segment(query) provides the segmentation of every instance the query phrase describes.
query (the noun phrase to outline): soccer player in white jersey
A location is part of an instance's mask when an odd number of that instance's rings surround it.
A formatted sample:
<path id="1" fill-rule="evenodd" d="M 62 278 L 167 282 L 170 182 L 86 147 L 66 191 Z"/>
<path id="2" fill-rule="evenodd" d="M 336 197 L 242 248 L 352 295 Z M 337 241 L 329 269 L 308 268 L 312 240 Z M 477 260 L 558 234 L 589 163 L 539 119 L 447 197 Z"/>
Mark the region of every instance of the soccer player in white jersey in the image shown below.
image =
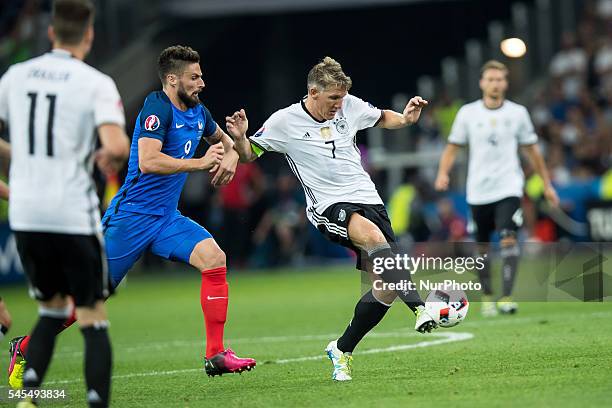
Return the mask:
<path id="1" fill-rule="evenodd" d="M 53 48 L 51 52 L 12 66 L 0 81 L 0 120 L 9 127 L 11 147 L 9 222 L 16 235 L 18 249 L 30 286 L 30 294 L 39 301 L 39 318 L 33 330 L 23 376 L 23 386 L 29 389 L 40 387 L 52 355 L 56 334 L 70 315 L 69 296 L 74 300 L 77 317 L 85 343 L 85 375 L 88 402 L 90 407 L 106 407 L 109 403 L 111 368 L 111 346 L 107 330 L 108 322 L 103 300 L 109 295 L 106 259 L 104 253 L 98 202 L 92 177 L 94 158 L 103 171 L 128 157 L 129 141 L 124 130 L 125 121 L 120 96 L 112 79 L 83 62 L 92 45 L 94 8 L 90 0 L 56 0 L 53 5 L 52 22 L 48 32 Z M 18 403 L 24 407 L 35 406 L 32 401 L 25 400 Z M 96 129 L 102 146 L 96 152 Z M 17 362 L 18 353 L 14 353 L 9 372 Z"/>
<path id="2" fill-rule="evenodd" d="M 375 186 L 361 164 L 361 156 L 355 142 L 356 131 L 376 126 L 389 129 L 402 128 L 416 122 L 428 102 L 417 96 L 411 99 L 402 113 L 379 109 L 348 93 L 353 82 L 342 70 L 340 64 L 330 57 L 326 57 L 309 71 L 307 83 L 308 95 L 300 101 L 274 113 L 252 137 L 246 138 L 248 123 L 244 109 L 226 118 L 227 129 L 235 140 L 235 148 L 243 161 L 253 161 L 267 151 L 283 153 L 291 168 L 301 183 L 307 200 L 307 218 L 329 239 L 355 251 L 357 255 L 357 269 L 368 273 L 373 282 L 379 282 L 359 300 L 355 309 L 353 319 L 340 338 L 329 343 L 326 351 L 334 366 L 332 378 L 339 381 L 351 380 L 352 352 L 360 340 L 383 318 L 397 295 L 416 315 L 416 331 L 428 332 L 437 326 L 426 312 L 417 291 L 391 291 L 379 283 L 386 282 L 397 283 L 411 279 L 409 272 L 393 268 L 386 270 L 379 276 L 373 273 L 371 266 L 377 259 L 395 257 L 391 246 L 396 240 L 386 211 Z"/>
<path id="3" fill-rule="evenodd" d="M 478 274 L 483 287 L 482 312 L 487 317 L 498 313 L 516 313 L 518 305 L 510 298 L 518 266 L 519 246 L 517 240 L 517 231 L 522 223 L 522 213 L 520 201 L 523 194 L 524 179 L 518 151 L 519 147 L 526 154 L 535 170 L 541 177 L 544 183 L 544 196 L 552 206 L 557 206 L 559 201 L 537 143 L 538 139 L 526 107 L 505 99 L 508 71 L 505 65 L 497 61 L 488 61 L 481 69 L 480 86 L 483 98 L 465 105 L 457 112 L 447 144 L 441 158 L 435 188 L 440 191 L 448 190 L 449 174 L 459 148 L 469 145 L 469 158 L 467 184 L 467 201 L 471 208 L 473 220 L 475 224 L 478 252 L 482 256 L 488 253 L 491 233 L 495 231 L 499 232 L 502 262 L 503 292 L 496 304 L 492 302 L 492 293 L 489 261 Z"/>

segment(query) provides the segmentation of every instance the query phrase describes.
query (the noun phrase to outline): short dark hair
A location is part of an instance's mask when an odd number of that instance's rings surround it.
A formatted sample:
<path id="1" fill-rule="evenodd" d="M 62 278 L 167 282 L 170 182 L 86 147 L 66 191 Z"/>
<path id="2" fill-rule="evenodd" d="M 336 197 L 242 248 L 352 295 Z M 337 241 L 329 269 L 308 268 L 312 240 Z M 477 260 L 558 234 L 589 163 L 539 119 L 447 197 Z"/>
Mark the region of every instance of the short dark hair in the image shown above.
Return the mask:
<path id="1" fill-rule="evenodd" d="M 158 73 L 161 81 L 165 84 L 165 79 L 168 74 L 175 74 L 179 75 L 183 72 L 185 65 L 200 62 L 200 57 L 197 51 L 193 50 L 191 47 L 179 45 L 175 45 L 164 49 L 159 56 L 158 61 Z"/>
<path id="2" fill-rule="evenodd" d="M 91 0 L 55 0 L 53 4 L 52 13 L 52 20 L 51 24 L 53 28 L 56 37 L 59 42 L 69 45 L 75 45 L 81 42 L 88 27 L 93 24 L 95 9 Z"/>

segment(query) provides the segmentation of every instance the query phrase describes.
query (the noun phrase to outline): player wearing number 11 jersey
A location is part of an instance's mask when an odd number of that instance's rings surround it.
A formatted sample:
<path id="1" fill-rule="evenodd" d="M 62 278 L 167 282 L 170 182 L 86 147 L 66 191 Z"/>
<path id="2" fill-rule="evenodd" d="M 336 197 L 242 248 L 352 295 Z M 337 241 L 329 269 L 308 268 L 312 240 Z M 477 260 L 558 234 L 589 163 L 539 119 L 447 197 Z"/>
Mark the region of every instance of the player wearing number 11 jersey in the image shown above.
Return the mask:
<path id="1" fill-rule="evenodd" d="M 108 272 L 104 251 L 97 197 L 92 177 L 94 157 L 103 171 L 128 157 L 129 141 L 124 131 L 124 115 L 118 91 L 112 79 L 83 62 L 93 43 L 93 25 L 94 7 L 90 0 L 56 0 L 53 4 L 52 22 L 48 31 L 53 47 L 51 52 L 12 66 L 0 81 L 0 127 L 8 125 L 11 147 L 9 222 L 16 237 L 19 254 L 30 285 L 30 294 L 39 302 L 38 319 L 31 336 L 31 346 L 25 363 L 23 352 L 18 348 L 21 338 L 11 341 L 11 358 L 8 369 L 11 385 L 37 389 L 41 386 L 53 353 L 56 334 L 70 314 L 70 296 L 73 300 L 79 325 L 85 341 L 85 381 L 87 385 L 87 400 L 90 407 L 106 407 L 109 403 L 112 362 L 110 341 L 107 330 L 108 322 L 103 300 L 109 295 Z M 23 407 L 35 406 L 31 399 L 26 398 L 17 405 Z M 98 135 L 102 148 L 96 151 Z"/>

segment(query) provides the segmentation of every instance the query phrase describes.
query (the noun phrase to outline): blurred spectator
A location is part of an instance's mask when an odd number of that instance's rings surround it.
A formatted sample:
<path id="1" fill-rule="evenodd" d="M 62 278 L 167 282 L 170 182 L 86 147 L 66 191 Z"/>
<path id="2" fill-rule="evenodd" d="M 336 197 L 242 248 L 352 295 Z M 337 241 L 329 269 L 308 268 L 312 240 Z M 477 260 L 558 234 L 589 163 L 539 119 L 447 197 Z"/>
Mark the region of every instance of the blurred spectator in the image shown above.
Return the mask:
<path id="1" fill-rule="evenodd" d="M 244 266 L 249 254 L 249 237 L 254 229 L 257 220 L 253 218 L 250 210 L 262 196 L 265 186 L 264 178 L 257 164 L 253 162 L 238 165 L 233 181 L 220 189 L 220 195 L 223 212 L 223 222 L 220 239 L 221 245 L 227 253 L 228 262 L 235 267 Z"/>
<path id="2" fill-rule="evenodd" d="M 597 4 L 596 11 L 599 17 L 610 20 L 612 19 L 612 0 L 598 0 Z"/>
<path id="3" fill-rule="evenodd" d="M 253 267 L 290 265 L 296 263 L 304 252 L 306 243 L 306 234 L 307 222 L 305 214 L 305 205 L 303 192 L 297 185 L 295 178 L 292 174 L 282 174 L 277 177 L 275 189 L 268 198 L 269 207 L 257 225 L 252 238 L 254 246 L 254 251 L 251 257 L 251 263 Z"/>
<path id="4" fill-rule="evenodd" d="M 567 32 L 562 35 L 561 46 L 562 48 L 553 58 L 550 65 L 550 71 L 554 79 L 559 80 L 561 84 L 564 97 L 569 100 L 576 99 L 584 82 L 584 78 L 587 67 L 587 56 L 583 48 L 578 47 L 574 33 Z"/>
<path id="5" fill-rule="evenodd" d="M 612 37 L 608 37 L 603 39 L 601 46 L 596 53 L 594 63 L 595 72 L 599 78 L 599 87 L 596 91 L 602 95 L 605 89 L 612 88 Z"/>
<path id="6" fill-rule="evenodd" d="M 452 99 L 446 90 L 442 90 L 434 109 L 432 109 L 437 126 L 442 137 L 446 140 L 450 132 L 453 122 L 458 111 L 464 103 L 461 99 Z"/>
<path id="7" fill-rule="evenodd" d="M 50 19 L 49 6 L 48 1 L 26 0 L 4 0 L 2 6 L 2 12 L 0 16 L 0 72 L 4 72 L 10 65 L 27 59 L 48 49 L 47 29 Z"/>
<path id="8" fill-rule="evenodd" d="M 558 144 L 556 144 L 549 148 L 547 153 L 547 162 L 550 175 L 553 182 L 557 185 L 563 186 L 569 184 L 571 181 L 571 175 L 565 163 L 564 154 L 562 147 Z"/>
<path id="9" fill-rule="evenodd" d="M 444 242 L 455 242 L 462 241 L 467 234 L 466 226 L 467 226 L 466 220 L 457 213 L 452 202 L 449 198 L 443 198 L 437 201 L 437 211 L 439 215 L 439 220 L 438 229 L 432 233 L 430 240 Z"/>

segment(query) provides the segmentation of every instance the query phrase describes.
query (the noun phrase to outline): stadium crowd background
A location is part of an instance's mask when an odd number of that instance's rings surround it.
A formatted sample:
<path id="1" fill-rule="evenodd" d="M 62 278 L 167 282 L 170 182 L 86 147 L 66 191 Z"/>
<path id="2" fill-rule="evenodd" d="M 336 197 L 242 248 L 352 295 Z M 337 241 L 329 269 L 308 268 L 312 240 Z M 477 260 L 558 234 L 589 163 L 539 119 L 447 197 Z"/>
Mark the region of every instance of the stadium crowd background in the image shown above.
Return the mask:
<path id="1" fill-rule="evenodd" d="M 561 6 L 572 4 L 571 25 L 555 24 L 552 57 L 533 72 L 520 60 L 503 59 L 511 68 L 510 97 L 528 106 L 553 180 L 562 201 L 562 208 L 569 218 L 549 213 L 542 204 L 540 180 L 526 167 L 525 223 L 522 239 L 531 241 L 588 240 L 587 209 L 590 201 L 612 201 L 612 172 L 609 167 L 612 156 L 612 0 L 574 1 L 559 2 Z M 228 187 L 212 189 L 206 172 L 190 174 L 181 202 L 181 210 L 211 231 L 227 254 L 232 268 L 258 268 L 319 262 L 323 259 L 350 257 L 344 248 L 326 243 L 305 218 L 303 192 L 281 156 L 239 166 L 234 180 Z M 207 87 L 202 96 L 221 125 L 226 113 L 244 105 L 250 113 L 252 133 L 272 111 L 296 101 L 303 94 L 305 72 L 319 58 L 338 49 L 317 50 L 314 44 L 293 65 L 304 63 L 290 77 L 279 73 L 291 58 L 262 48 L 274 41 L 281 41 L 279 47 L 300 52 L 300 40 L 292 30 L 285 38 L 269 39 L 296 23 L 307 20 L 309 16 L 291 15 L 292 21 L 281 23 L 282 15 L 197 18 L 176 15 L 154 36 L 170 43 L 176 42 L 191 45 L 202 54 L 204 74 Z M 484 1 L 445 2 L 451 20 L 475 7 L 483 7 L 482 15 L 452 39 L 440 33 L 401 56 L 389 55 L 383 44 L 377 49 L 374 45 L 385 40 L 382 32 L 380 38 L 358 37 L 369 57 L 360 63 L 360 52 L 332 54 L 354 78 L 359 95 L 382 107 L 420 90 L 432 102 L 417 125 L 393 148 L 417 158 L 439 157 L 458 109 L 477 89 L 477 82 L 467 84 L 473 92 L 453 92 L 438 83 L 427 88 L 428 81 L 409 85 L 446 55 L 439 52 L 460 54 L 469 36 L 485 38 L 486 22 L 494 19 L 509 20 L 513 1 L 489 2 L 497 5 L 483 6 Z M 451 192 L 442 194 L 434 192 L 433 185 L 437 165 L 408 165 L 401 169 L 401 178 L 391 182 L 387 170 L 371 161 L 372 138 L 361 135 L 358 140 L 366 167 L 387 204 L 395 231 L 407 242 L 438 242 L 469 240 L 469 217 L 464 195 L 465 163 L 457 165 Z M 49 47 L 46 34 L 51 2 L 43 0 L 4 0 L 0 17 L 0 74 L 10 65 L 46 51 Z M 116 46 L 137 41 L 138 30 L 133 25 L 165 17 L 154 12 L 139 13 L 143 2 L 102 1 L 96 25 L 102 28 L 89 61 L 104 71 L 105 63 L 112 58 Z M 349 18 L 358 36 L 367 15 L 377 20 L 377 13 L 397 14 L 382 6 L 378 9 L 325 11 L 331 18 Z M 235 32 L 226 42 L 237 41 L 241 56 L 221 51 L 220 45 L 199 46 L 205 36 L 217 33 Z M 130 100 L 141 101 L 146 94 L 128 95 L 118 82 L 124 99 L 129 133 L 140 106 Z M 114 180 L 100 180 L 100 193 L 107 203 L 120 184 L 122 174 Z M 410 14 L 412 7 L 420 7 L 419 19 L 431 14 L 425 1 L 412 5 L 406 4 L 401 11 Z M 267 73 L 260 75 L 264 84 L 248 83 L 263 60 L 267 60 Z M 423 58 L 422 71 L 401 68 L 402 63 L 420 64 Z M 6 223 L 6 203 L 0 203 L 0 223 Z M 261 26 L 266 27 L 260 37 L 245 38 Z M 154 77 L 155 60 L 144 64 Z M 444 51 L 435 51 L 436 43 L 449 43 Z M 415 76 L 405 84 L 395 86 L 405 76 Z M 235 88 L 224 85 L 231 78 L 238 82 Z M 546 1 L 524 1 L 530 7 Z M 155 259 L 145 259 L 145 265 L 161 262 Z M 159 88 L 153 80 L 146 91 Z M 152 41 L 154 50 L 166 46 Z M 7 164 L 2 162 L 2 173 L 6 174 Z M 250 46 L 261 40 L 260 48 Z M 528 41 L 528 54 L 534 52 Z M 113 19 L 118 12 L 124 19 Z M 438 3 L 436 13 L 443 9 Z M 439 65 L 432 71 L 439 73 Z"/>

